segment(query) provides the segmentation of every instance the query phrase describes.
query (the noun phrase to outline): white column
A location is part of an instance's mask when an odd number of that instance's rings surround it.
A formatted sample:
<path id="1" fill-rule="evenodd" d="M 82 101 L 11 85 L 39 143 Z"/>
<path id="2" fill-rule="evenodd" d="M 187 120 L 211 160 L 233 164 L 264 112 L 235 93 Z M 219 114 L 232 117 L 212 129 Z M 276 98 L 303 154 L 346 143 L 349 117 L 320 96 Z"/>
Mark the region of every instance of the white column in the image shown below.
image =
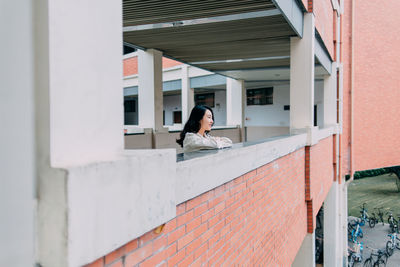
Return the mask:
<path id="1" fill-rule="evenodd" d="M 324 127 L 335 125 L 337 124 L 337 101 L 336 103 L 337 95 L 337 73 L 336 62 L 332 62 L 332 71 L 331 75 L 326 75 L 324 78 L 324 105 L 323 103 L 324 109 Z"/>
<path id="2" fill-rule="evenodd" d="M 121 50 L 122 38 L 122 30 L 121 1 L 54 1 L 42 0 L 35 4 L 38 14 L 36 46 L 38 62 L 36 66 L 37 74 L 38 97 L 39 137 L 42 156 L 47 157 L 44 151 L 49 144 L 50 150 L 50 159 L 52 167 L 60 167 L 77 165 L 91 162 L 116 159 L 123 150 L 123 113 L 122 54 Z M 92 12 L 95 5 L 96 12 Z"/>
<path id="3" fill-rule="evenodd" d="M 190 86 L 190 79 L 188 70 L 189 66 L 184 64 L 181 68 L 181 80 L 182 84 L 181 93 L 182 120 L 182 124 L 184 125 L 188 119 L 190 115 L 190 113 L 194 106 L 194 91 Z"/>
<path id="4" fill-rule="evenodd" d="M 342 261 L 347 263 L 347 250 L 348 246 L 347 229 L 347 223 L 348 219 L 347 217 L 348 211 L 348 207 L 347 205 L 348 201 L 347 197 L 348 195 L 347 188 L 348 190 L 347 185 L 343 182 L 338 186 L 339 188 L 339 209 L 340 207 L 339 216 L 339 222 L 341 230 L 342 231 L 340 235 L 340 241 L 341 246 L 339 247 L 339 251 Z"/>
<path id="5" fill-rule="evenodd" d="M 29 0 L 20 1 L 2 1 L 0 11 L 0 30 L 1 34 L 0 53 L 0 152 L 0 212 L 1 216 L 0 239 L 0 266 L 34 266 L 34 211 L 35 177 L 34 104 L 34 66 L 32 16 L 34 2 Z"/>
<path id="6" fill-rule="evenodd" d="M 35 74 L 36 140 L 37 144 L 38 188 L 39 196 L 37 213 L 37 261 L 43 266 L 79 266 L 69 261 L 72 254 L 77 252 L 71 249 L 71 231 L 70 223 L 73 217 L 68 202 L 76 201 L 76 197 L 70 190 L 70 180 L 66 169 L 74 167 L 81 170 L 89 170 L 91 165 L 97 168 L 100 162 L 112 162 L 120 158 L 123 152 L 123 120 L 122 41 L 122 1 L 61 1 L 39 0 L 34 3 L 34 20 Z M 88 181 L 83 175 L 80 179 Z"/>
<path id="7" fill-rule="evenodd" d="M 227 78 L 226 89 L 226 124 L 229 125 L 234 125 L 234 126 L 238 125 L 242 128 L 244 125 L 244 112 L 245 102 L 244 104 L 245 98 L 245 88 L 243 80 L 238 80 Z"/>
<path id="8" fill-rule="evenodd" d="M 139 126 L 143 128 L 153 128 L 156 132 L 163 131 L 163 102 L 162 79 L 162 52 L 153 49 L 149 49 L 145 51 L 139 50 L 138 53 L 138 71 L 139 79 L 138 94 Z"/>
<path id="9" fill-rule="evenodd" d="M 340 208 L 339 203 L 339 192 L 338 183 L 334 182 L 324 202 L 324 223 L 323 227 L 324 231 L 324 266 L 328 267 L 332 266 L 333 267 L 340 266 L 342 262 L 340 247 L 341 247 L 341 237 L 340 239 L 342 233 L 339 221 L 339 212 Z"/>
<path id="10" fill-rule="evenodd" d="M 339 122 L 340 134 L 342 134 L 343 130 L 343 93 L 344 79 L 344 75 L 343 66 L 341 63 L 338 68 L 339 70 L 339 76 L 338 80 L 339 86 L 339 95 L 337 100 L 339 103 Z"/>
<path id="11" fill-rule="evenodd" d="M 314 106 L 314 51 L 315 29 L 314 16 L 311 12 L 304 15 L 304 23 L 303 38 L 296 37 L 292 37 L 290 41 L 290 126 L 291 132 L 295 132 L 300 129 L 309 128 L 313 128 Z"/>
<path id="12" fill-rule="evenodd" d="M 311 267 L 315 267 L 315 233 L 311 234 L 307 233 L 299 250 L 292 264 L 292 267 L 306 267 L 304 266 Z"/>

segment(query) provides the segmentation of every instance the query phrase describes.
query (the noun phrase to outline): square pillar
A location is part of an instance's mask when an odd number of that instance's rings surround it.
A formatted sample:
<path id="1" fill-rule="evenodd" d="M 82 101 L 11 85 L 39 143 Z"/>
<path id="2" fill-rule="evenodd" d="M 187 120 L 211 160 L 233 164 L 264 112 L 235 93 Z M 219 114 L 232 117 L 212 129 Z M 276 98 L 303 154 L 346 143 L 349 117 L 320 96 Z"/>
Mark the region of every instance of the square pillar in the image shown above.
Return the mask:
<path id="1" fill-rule="evenodd" d="M 153 49 L 149 49 L 145 51 L 139 50 L 138 53 L 138 76 L 139 80 L 138 85 L 138 95 L 139 127 L 146 128 L 152 128 L 155 132 L 159 132 L 163 130 L 163 107 L 162 74 L 162 52 Z"/>
<path id="2" fill-rule="evenodd" d="M 36 2 L 27 0 L 19 1 L 2 1 L 0 11 L 0 31 L 2 35 L 0 54 L 0 123 L 1 127 L 0 136 L 0 212 L 1 216 L 0 241 L 0 266 L 34 266 L 35 236 L 36 168 L 35 144 L 34 79 L 35 70 L 34 65 L 33 37 L 34 33 L 32 24 L 35 20 L 32 16 Z"/>
<path id="3" fill-rule="evenodd" d="M 245 93 L 245 88 L 243 80 L 238 80 L 230 78 L 227 78 L 226 89 L 226 125 L 234 125 L 234 126 L 238 125 L 243 128 L 244 124 L 244 118 L 245 98 L 246 100 Z"/>
<path id="4" fill-rule="evenodd" d="M 38 160 L 53 167 L 73 166 L 100 161 L 114 160 L 124 151 L 123 123 L 123 108 L 122 53 L 121 49 L 122 39 L 122 17 L 121 13 L 122 3 L 119 1 L 113 2 L 89 0 L 84 2 L 74 1 L 56 1 L 43 0 L 35 2 L 35 67 L 36 95 L 37 133 L 39 152 Z M 96 6 L 96 12 L 93 12 L 93 6 Z"/>
<path id="5" fill-rule="evenodd" d="M 324 127 L 332 126 L 337 124 L 337 107 L 336 103 L 337 95 L 337 75 L 336 62 L 332 62 L 332 71 L 331 75 L 326 75 L 324 78 L 324 105 L 323 103 L 324 109 Z"/>
<path id="6" fill-rule="evenodd" d="M 314 16 L 311 12 L 304 15 L 304 23 L 303 38 L 296 37 L 292 37 L 290 41 L 290 128 L 291 132 L 296 132 L 302 129 L 313 128 L 314 126 L 314 68 L 315 54 L 314 50 L 315 36 L 315 27 Z"/>
<path id="7" fill-rule="evenodd" d="M 342 262 L 341 251 L 340 249 L 342 245 L 341 242 L 341 236 L 344 234 L 341 229 L 339 221 L 340 206 L 339 205 L 339 193 L 338 183 L 334 182 L 324 202 L 324 223 L 323 227 L 324 231 L 324 266 L 328 267 L 332 266 L 333 267 L 340 266 Z"/>
<path id="8" fill-rule="evenodd" d="M 291 266 L 294 267 L 315 267 L 315 233 L 309 234 L 311 233 L 307 233 L 297 254 Z"/>
<path id="9" fill-rule="evenodd" d="M 190 115 L 190 113 L 194 106 L 194 89 L 190 87 L 190 79 L 188 71 L 189 66 L 185 64 L 183 64 L 181 70 L 181 82 L 182 87 L 181 90 L 181 94 L 182 120 L 182 124 L 184 125 L 188 119 Z"/>

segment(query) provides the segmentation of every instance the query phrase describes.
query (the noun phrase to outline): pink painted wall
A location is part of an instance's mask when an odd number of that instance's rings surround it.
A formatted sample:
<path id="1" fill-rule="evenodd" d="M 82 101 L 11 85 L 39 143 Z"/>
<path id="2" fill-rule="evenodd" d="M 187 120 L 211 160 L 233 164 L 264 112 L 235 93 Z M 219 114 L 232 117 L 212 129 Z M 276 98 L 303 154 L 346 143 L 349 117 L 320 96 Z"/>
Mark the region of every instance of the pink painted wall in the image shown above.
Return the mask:
<path id="1" fill-rule="evenodd" d="M 400 8 L 400 0 L 386 0 L 384 1 L 356 1 L 355 13 L 354 62 L 355 71 L 354 98 L 354 144 L 355 170 L 363 170 L 396 165 L 400 165 L 400 44 L 400 21 L 398 12 Z"/>
<path id="2" fill-rule="evenodd" d="M 334 57 L 333 33 L 334 25 L 334 19 L 333 17 L 334 11 L 332 7 L 331 0 L 319 0 L 317 1 L 313 1 L 313 12 L 315 15 L 315 26 L 321 36 L 324 43 L 328 50 L 328 51 L 332 58 Z"/>

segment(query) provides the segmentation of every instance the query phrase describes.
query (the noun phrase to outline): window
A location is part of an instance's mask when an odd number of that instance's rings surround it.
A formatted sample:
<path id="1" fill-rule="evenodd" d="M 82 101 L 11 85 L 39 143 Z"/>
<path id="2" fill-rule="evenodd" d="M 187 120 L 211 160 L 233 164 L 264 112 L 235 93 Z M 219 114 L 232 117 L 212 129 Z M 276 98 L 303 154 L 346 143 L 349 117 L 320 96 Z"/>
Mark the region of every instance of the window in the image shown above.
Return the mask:
<path id="1" fill-rule="evenodd" d="M 195 105 L 204 105 L 208 106 L 212 108 L 215 106 L 215 94 L 213 93 L 206 93 L 202 94 L 196 94 L 195 97 Z"/>
<path id="2" fill-rule="evenodd" d="M 182 112 L 180 111 L 174 111 L 173 114 L 173 123 L 182 123 Z"/>
<path id="3" fill-rule="evenodd" d="M 124 105 L 125 113 L 128 112 L 136 112 L 136 100 L 134 99 L 127 99 L 124 101 Z"/>
<path id="4" fill-rule="evenodd" d="M 273 87 L 268 87 L 266 88 L 248 89 L 247 92 L 247 105 L 269 105 L 273 104 Z"/>
<path id="5" fill-rule="evenodd" d="M 138 122 L 137 103 L 137 98 L 129 97 L 125 97 L 124 102 L 124 124 L 127 125 L 136 125 Z"/>

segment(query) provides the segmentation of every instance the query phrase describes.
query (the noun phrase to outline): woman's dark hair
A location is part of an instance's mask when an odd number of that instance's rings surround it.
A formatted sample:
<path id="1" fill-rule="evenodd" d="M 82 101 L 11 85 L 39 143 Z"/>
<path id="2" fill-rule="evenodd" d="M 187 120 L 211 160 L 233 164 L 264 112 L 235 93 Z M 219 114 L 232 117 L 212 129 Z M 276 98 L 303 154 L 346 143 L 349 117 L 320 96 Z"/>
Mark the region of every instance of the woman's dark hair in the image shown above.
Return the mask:
<path id="1" fill-rule="evenodd" d="M 196 105 L 192 110 L 190 114 L 189 118 L 180 134 L 180 139 L 175 140 L 182 148 L 183 146 L 183 142 L 187 132 L 193 133 L 197 133 L 200 129 L 200 122 L 203 118 L 207 110 L 211 111 L 213 122 L 214 120 L 214 114 L 211 108 L 207 106 L 203 105 Z"/>

